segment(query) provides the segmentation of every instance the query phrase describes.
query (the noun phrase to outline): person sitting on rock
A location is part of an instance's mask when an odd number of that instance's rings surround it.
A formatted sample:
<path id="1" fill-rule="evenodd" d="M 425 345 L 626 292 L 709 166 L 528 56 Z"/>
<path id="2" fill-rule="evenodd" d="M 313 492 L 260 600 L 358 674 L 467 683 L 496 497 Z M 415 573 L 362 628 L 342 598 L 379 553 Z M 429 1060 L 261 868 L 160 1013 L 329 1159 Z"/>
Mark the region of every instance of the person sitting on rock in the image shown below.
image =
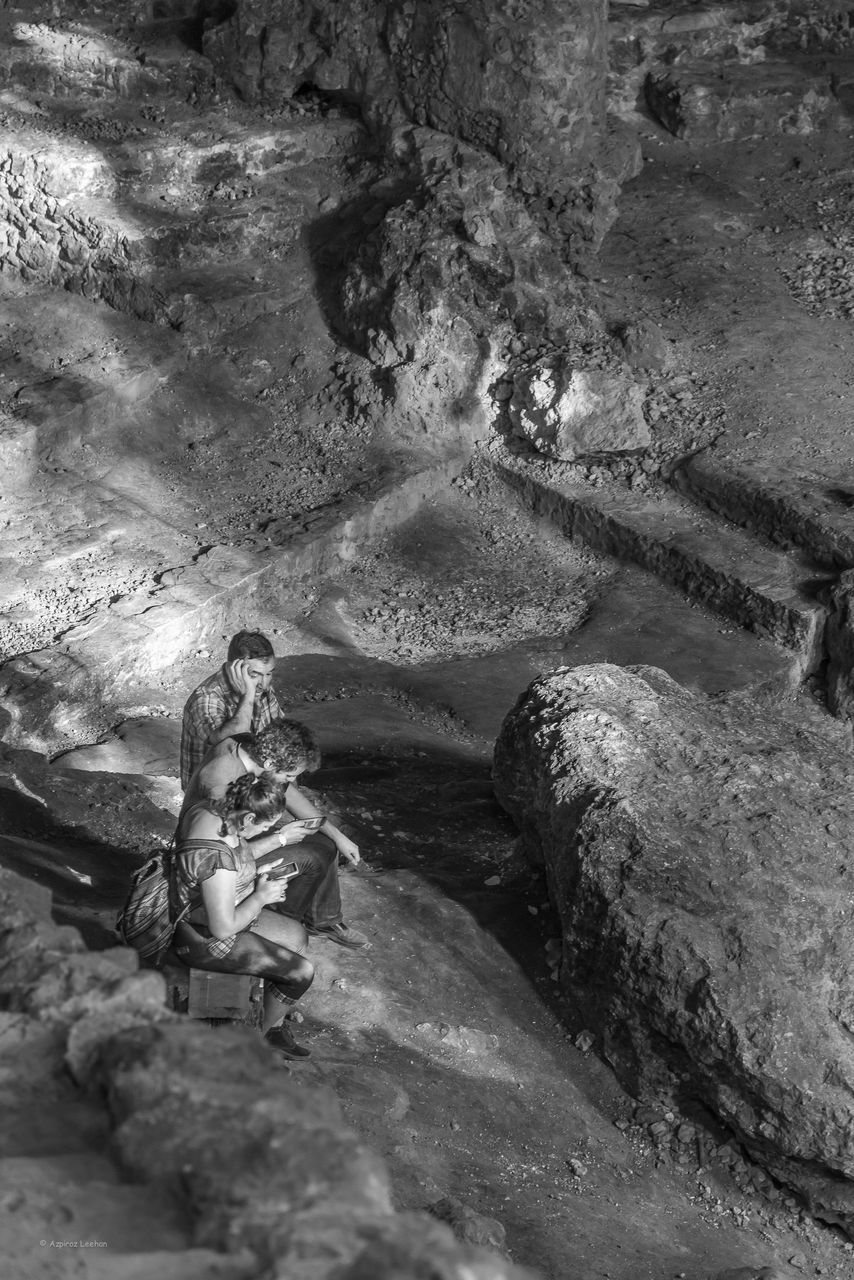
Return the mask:
<path id="1" fill-rule="evenodd" d="M 272 686 L 275 659 L 271 641 L 260 632 L 244 630 L 231 637 L 224 665 L 195 689 L 186 702 L 183 714 L 180 750 L 180 767 L 181 785 L 185 788 L 211 746 L 240 733 L 256 733 L 282 717 L 282 711 Z"/>
<path id="2" fill-rule="evenodd" d="M 294 783 L 301 773 L 318 769 L 321 755 L 308 728 L 297 721 L 281 719 L 254 735 L 238 734 L 213 745 L 187 785 L 181 813 L 204 799 L 224 797 L 228 784 L 245 772 L 269 773 L 286 788 L 286 825 L 280 828 L 287 844 L 295 846 L 291 855 L 300 873 L 290 881 L 287 899 L 275 909 L 304 924 L 309 934 L 353 950 L 369 947 L 368 939 L 343 921 L 338 868 L 339 855 L 355 866 L 360 862 L 359 848 L 326 817 L 317 833 L 308 832 L 302 821 L 323 817 L 316 807 Z"/>
<path id="3" fill-rule="evenodd" d="M 249 844 L 244 833 L 249 824 L 274 821 L 285 812 L 285 787 L 271 776 L 247 772 L 229 784 L 222 799 L 197 801 L 184 812 L 178 825 L 170 886 L 170 912 L 178 921 L 172 943 L 172 955 L 188 967 L 207 971 L 254 975 L 264 978 L 264 1030 L 266 1042 L 292 1060 L 309 1056 L 311 1051 L 296 1042 L 283 1018 L 312 983 L 315 969 L 303 953 L 308 935 L 299 923 L 272 910 L 286 899 L 289 881 L 275 878 L 275 869 L 285 859 L 265 857 L 284 843 L 276 832 Z M 263 871 L 256 864 L 257 858 L 263 858 Z M 179 918 L 189 904 L 189 914 Z"/>

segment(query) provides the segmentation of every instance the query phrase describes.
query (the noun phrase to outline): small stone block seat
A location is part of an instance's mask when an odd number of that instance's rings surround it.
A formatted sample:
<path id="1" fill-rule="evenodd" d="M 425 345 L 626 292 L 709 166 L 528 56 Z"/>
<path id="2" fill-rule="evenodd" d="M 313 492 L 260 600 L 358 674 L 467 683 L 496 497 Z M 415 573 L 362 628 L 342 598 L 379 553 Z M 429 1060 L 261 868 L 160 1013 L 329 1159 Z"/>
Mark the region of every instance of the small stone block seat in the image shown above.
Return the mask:
<path id="1" fill-rule="evenodd" d="M 263 1015 L 263 979 L 249 975 L 231 974 L 198 970 L 170 961 L 162 969 L 167 986 L 167 1003 L 174 1011 L 185 1013 L 190 1017 L 208 1021 L 213 1024 L 225 1022 L 238 1022 L 260 1029 Z"/>

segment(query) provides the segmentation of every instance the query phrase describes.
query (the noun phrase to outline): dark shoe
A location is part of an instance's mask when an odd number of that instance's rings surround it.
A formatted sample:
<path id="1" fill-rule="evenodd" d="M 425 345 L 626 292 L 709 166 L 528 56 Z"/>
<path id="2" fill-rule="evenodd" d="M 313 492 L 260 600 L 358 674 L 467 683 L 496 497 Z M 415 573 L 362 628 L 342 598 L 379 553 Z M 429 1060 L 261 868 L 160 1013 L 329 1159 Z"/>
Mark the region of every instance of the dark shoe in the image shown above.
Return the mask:
<path id="1" fill-rule="evenodd" d="M 342 922 L 336 924 L 317 926 L 305 924 L 306 932 L 311 936 L 332 941 L 343 947 L 353 949 L 369 949 L 371 944 L 365 936 Z"/>
<path id="2" fill-rule="evenodd" d="M 297 1043 L 286 1024 L 282 1023 L 268 1031 L 264 1036 L 265 1042 L 289 1059 L 302 1059 L 310 1056 L 310 1049 Z"/>

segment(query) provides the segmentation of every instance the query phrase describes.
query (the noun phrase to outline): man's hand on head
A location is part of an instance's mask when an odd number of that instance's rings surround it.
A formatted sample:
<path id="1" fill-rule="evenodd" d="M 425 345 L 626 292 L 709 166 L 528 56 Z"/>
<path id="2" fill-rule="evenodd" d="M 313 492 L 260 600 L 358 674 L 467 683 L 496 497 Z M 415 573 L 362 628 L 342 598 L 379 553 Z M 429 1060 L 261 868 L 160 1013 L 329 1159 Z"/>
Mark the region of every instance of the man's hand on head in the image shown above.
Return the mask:
<path id="1" fill-rule="evenodd" d="M 236 692 L 242 694 L 246 691 L 245 678 L 245 659 L 237 659 L 228 663 L 227 671 L 230 683 Z"/>
<path id="2" fill-rule="evenodd" d="M 256 696 L 261 677 L 250 670 L 251 662 L 244 658 L 232 661 L 228 667 L 229 678 L 236 692 L 242 695 L 251 695 L 254 701 Z"/>

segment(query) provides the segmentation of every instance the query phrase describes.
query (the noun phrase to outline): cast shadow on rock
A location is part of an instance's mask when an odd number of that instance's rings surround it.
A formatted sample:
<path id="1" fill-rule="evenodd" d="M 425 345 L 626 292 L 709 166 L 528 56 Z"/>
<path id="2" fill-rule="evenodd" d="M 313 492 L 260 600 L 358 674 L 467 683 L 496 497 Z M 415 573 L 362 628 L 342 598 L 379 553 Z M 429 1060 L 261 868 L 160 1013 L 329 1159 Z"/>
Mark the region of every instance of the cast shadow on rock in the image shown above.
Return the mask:
<path id="1" fill-rule="evenodd" d="M 72 827 L 56 822 L 42 805 L 18 791 L 0 785 L 0 820 L 4 829 L 0 839 L 0 865 L 49 889 L 53 896 L 53 916 L 58 924 L 72 924 L 79 929 L 88 947 L 96 949 L 119 945 L 116 935 L 104 922 L 104 916 L 118 911 L 126 897 L 131 876 L 144 859 L 138 853 L 106 844 L 88 835 L 83 827 Z"/>

